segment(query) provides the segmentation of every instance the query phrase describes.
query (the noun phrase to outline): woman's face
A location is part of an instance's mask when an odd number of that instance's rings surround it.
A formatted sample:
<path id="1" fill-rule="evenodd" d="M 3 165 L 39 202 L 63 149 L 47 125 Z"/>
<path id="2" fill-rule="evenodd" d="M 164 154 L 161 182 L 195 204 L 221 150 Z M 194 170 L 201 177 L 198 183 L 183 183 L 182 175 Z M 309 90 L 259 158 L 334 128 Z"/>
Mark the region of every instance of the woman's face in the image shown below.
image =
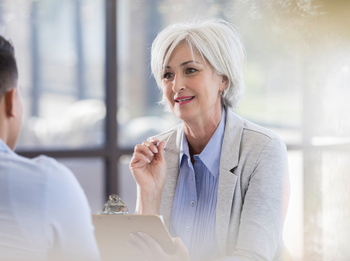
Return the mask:
<path id="1" fill-rule="evenodd" d="M 213 120 L 213 117 L 221 117 L 221 93 L 226 87 L 228 81 L 224 81 L 223 77 L 216 74 L 209 63 L 203 59 L 201 55 L 194 51 L 192 56 L 191 50 L 187 44 L 179 44 L 174 50 L 170 57 L 168 64 L 166 65 L 162 75 L 162 86 L 163 92 L 167 100 L 169 106 L 175 115 L 184 121 L 189 123 L 194 120 L 201 120 L 205 122 Z"/>

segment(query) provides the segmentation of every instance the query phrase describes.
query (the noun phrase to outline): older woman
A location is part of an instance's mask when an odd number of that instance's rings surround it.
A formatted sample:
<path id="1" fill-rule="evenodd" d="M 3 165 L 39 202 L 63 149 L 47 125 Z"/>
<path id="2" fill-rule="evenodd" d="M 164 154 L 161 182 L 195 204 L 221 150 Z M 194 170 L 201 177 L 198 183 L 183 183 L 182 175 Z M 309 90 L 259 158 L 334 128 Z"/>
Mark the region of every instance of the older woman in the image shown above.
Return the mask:
<path id="1" fill-rule="evenodd" d="M 139 214 L 161 214 L 172 236 L 176 237 L 177 253 L 173 256 L 166 255 L 153 240 L 146 235 L 142 239 L 136 235 L 132 236 L 146 259 L 193 260 L 284 260 L 287 256 L 282 239 L 283 226 L 289 198 L 289 182 L 286 149 L 284 144 L 277 135 L 238 116 L 230 110 L 236 106 L 242 95 L 244 87 L 242 79 L 242 65 L 244 58 L 244 51 L 239 35 L 233 26 L 222 20 L 210 20 L 197 22 L 173 24 L 160 32 L 152 46 L 152 71 L 163 94 L 163 102 L 183 123 L 168 131 L 137 145 L 130 164 L 130 169 L 138 186 L 138 201 L 137 210 Z"/>

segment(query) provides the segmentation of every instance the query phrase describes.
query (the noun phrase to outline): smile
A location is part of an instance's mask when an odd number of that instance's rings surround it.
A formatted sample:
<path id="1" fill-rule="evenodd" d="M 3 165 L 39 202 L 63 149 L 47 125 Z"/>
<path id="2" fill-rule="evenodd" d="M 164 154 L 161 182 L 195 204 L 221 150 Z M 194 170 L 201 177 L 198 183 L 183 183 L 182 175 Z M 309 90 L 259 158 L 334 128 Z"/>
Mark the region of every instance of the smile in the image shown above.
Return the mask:
<path id="1" fill-rule="evenodd" d="M 186 102 L 190 101 L 190 100 L 194 99 L 195 96 L 188 96 L 184 97 L 180 97 L 175 99 L 175 102 L 180 104 Z"/>

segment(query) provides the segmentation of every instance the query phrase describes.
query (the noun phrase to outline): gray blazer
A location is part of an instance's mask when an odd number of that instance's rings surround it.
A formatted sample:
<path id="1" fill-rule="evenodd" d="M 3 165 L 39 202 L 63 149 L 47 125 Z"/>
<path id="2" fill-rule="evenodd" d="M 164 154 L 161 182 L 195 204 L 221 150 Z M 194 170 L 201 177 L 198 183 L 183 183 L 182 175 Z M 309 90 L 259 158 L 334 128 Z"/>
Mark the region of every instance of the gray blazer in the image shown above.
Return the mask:
<path id="1" fill-rule="evenodd" d="M 290 260 L 282 239 L 283 227 L 289 199 L 289 179 L 286 146 L 277 135 L 244 119 L 227 109 L 225 130 L 221 155 L 216 216 L 216 225 L 217 241 L 221 258 L 219 260 L 241 261 L 246 260 Z M 160 212 L 164 219 L 165 225 L 169 228 L 171 213 L 179 171 L 179 152 L 183 123 L 174 128 L 155 137 L 166 141 L 165 148 L 165 157 L 167 164 L 167 176 L 161 199 Z"/>

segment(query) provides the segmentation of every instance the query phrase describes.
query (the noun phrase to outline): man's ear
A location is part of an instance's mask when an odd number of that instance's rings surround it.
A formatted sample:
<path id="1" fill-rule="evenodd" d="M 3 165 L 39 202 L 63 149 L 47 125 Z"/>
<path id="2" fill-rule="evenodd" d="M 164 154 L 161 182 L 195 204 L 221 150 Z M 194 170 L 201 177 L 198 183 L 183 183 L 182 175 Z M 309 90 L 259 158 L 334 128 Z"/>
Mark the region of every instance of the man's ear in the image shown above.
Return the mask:
<path id="1" fill-rule="evenodd" d="M 6 114 L 8 117 L 14 117 L 15 115 L 15 110 L 14 105 L 15 107 L 15 102 L 16 88 L 14 88 L 10 90 L 5 92 L 4 95 L 4 100 L 5 104 Z"/>

